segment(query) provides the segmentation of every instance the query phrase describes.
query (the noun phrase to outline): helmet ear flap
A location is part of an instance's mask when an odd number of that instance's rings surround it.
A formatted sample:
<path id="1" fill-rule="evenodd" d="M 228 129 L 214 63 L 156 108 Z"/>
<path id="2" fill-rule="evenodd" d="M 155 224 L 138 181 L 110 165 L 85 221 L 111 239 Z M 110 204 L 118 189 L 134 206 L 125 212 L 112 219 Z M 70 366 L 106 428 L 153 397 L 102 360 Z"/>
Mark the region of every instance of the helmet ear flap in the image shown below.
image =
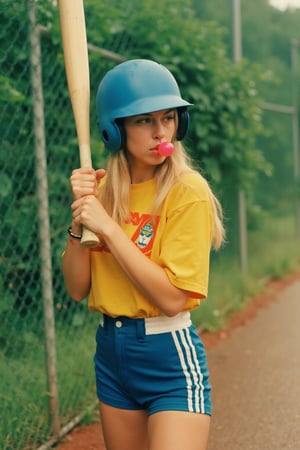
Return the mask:
<path id="1" fill-rule="evenodd" d="M 102 125 L 98 120 L 98 126 L 101 137 L 106 147 L 109 151 L 113 153 L 118 151 L 124 146 L 125 142 L 125 132 L 124 127 L 121 122 L 115 123 L 117 122 L 108 122 Z"/>
<path id="2" fill-rule="evenodd" d="M 178 123 L 176 139 L 179 141 L 183 140 L 187 133 L 189 127 L 190 119 L 189 113 L 186 107 L 180 107 L 182 108 L 177 108 L 178 116 Z"/>
<path id="3" fill-rule="evenodd" d="M 101 137 L 106 147 L 109 151 L 113 153 L 118 151 L 125 146 L 126 142 L 126 135 L 124 126 L 121 120 L 117 120 L 113 122 L 108 122 L 102 127 L 98 120 L 98 126 Z M 186 107 L 177 108 L 178 114 L 178 124 L 176 138 L 179 141 L 183 140 L 187 133 L 189 127 L 190 119 L 189 113 Z"/>

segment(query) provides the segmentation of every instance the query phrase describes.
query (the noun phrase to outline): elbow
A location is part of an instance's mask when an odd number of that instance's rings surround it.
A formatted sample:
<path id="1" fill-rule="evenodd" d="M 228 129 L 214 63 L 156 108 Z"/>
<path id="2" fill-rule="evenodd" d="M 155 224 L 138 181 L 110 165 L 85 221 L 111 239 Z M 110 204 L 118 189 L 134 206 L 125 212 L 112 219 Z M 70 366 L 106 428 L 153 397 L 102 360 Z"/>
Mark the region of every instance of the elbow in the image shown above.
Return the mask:
<path id="1" fill-rule="evenodd" d="M 79 295 L 77 294 L 70 294 L 69 292 L 70 297 L 71 295 L 72 300 L 79 303 L 80 302 L 86 298 L 86 296 Z"/>
<path id="2" fill-rule="evenodd" d="M 90 289 L 90 280 L 83 279 L 72 277 L 70 277 L 64 276 L 65 287 L 68 294 L 75 302 L 79 302 L 83 300 L 88 296 Z"/>
<path id="3" fill-rule="evenodd" d="M 164 313 L 167 317 L 171 318 L 175 316 L 180 312 L 182 311 L 172 310 L 166 310 L 168 311 L 164 311 Z"/>
<path id="4" fill-rule="evenodd" d="M 176 316 L 178 314 L 183 311 L 183 309 L 178 307 L 173 307 L 171 308 L 167 308 L 167 309 L 163 311 L 166 316 L 171 318 L 172 317 Z"/>
<path id="5" fill-rule="evenodd" d="M 180 297 L 176 299 L 173 298 L 171 302 L 166 305 L 163 311 L 164 314 L 168 317 L 173 317 L 175 316 L 184 310 L 186 303 L 187 299 L 186 295 L 182 296 L 178 296 Z"/>
<path id="6" fill-rule="evenodd" d="M 80 302 L 86 298 L 89 292 L 89 290 L 76 289 L 75 290 L 73 286 L 69 288 L 67 288 L 67 292 L 70 297 L 71 297 L 73 301 L 78 302 Z"/>

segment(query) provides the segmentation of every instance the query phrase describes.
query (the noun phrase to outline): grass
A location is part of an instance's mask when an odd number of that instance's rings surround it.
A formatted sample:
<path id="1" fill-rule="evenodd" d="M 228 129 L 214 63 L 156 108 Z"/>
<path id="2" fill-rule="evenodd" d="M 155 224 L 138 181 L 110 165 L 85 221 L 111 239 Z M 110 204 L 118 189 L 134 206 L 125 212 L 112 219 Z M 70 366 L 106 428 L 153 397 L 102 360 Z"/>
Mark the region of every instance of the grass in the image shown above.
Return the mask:
<path id="1" fill-rule="evenodd" d="M 25 443 L 32 441 L 37 435 L 41 439 L 47 436 L 48 430 L 47 418 L 45 416 L 47 409 L 47 396 L 45 378 L 44 356 L 40 348 L 40 344 L 37 336 L 30 350 L 25 350 L 21 354 L 2 358 L 3 365 L 1 370 L 2 374 L 1 394 L 1 418 L 0 435 L 1 449 L 10 450 L 25 448 Z"/>
<path id="2" fill-rule="evenodd" d="M 272 278 L 282 278 L 288 273 L 300 267 L 299 240 L 295 238 L 293 219 L 280 217 L 275 220 L 267 217 L 256 230 L 250 232 L 248 241 L 249 255 L 249 264 L 247 273 L 242 273 L 239 267 L 238 258 L 230 253 L 229 249 L 225 249 L 216 257 L 212 258 L 209 295 L 198 310 L 193 312 L 193 321 L 202 330 L 214 331 L 223 327 L 233 311 L 242 309 L 252 296 L 263 290 L 266 281 Z M 42 325 L 40 332 L 23 329 L 14 334 L 13 351 L 3 354 L 2 361 L 0 396 L 1 407 L 0 446 L 2 450 L 34 450 L 48 440 L 50 431 L 47 414 L 48 398 Z M 95 346 L 94 337 L 96 328 L 97 316 L 87 312 L 73 317 L 71 322 L 58 324 L 56 331 L 56 343 L 60 417 L 62 426 L 75 416 L 82 412 L 96 400 L 94 385 L 93 356 Z M 86 414 L 85 422 L 96 420 L 94 414 Z"/>
<path id="3" fill-rule="evenodd" d="M 202 303 L 200 308 L 193 312 L 193 321 L 201 331 L 215 331 L 223 327 L 232 313 L 243 308 L 250 298 L 263 290 L 266 283 L 271 279 L 282 279 L 289 273 L 300 268 L 300 254 L 299 250 L 300 242 L 295 233 L 293 217 L 280 217 L 275 220 L 267 217 L 260 225 L 259 229 L 249 233 L 248 240 L 248 270 L 244 273 L 240 270 L 238 258 L 233 256 L 228 252 L 212 261 L 208 298 Z"/>
<path id="4" fill-rule="evenodd" d="M 16 334 L 15 345 L 19 351 L 2 357 L 3 365 L 1 371 L 2 378 L 0 391 L 1 413 L 0 436 L 0 448 L 4 450 L 12 450 L 21 449 L 32 450 L 37 448 L 49 439 L 48 404 L 48 399 L 44 343 L 37 334 L 24 330 Z M 84 411 L 87 406 L 96 401 L 93 368 L 94 338 L 96 323 L 88 312 L 88 319 L 79 326 L 74 327 L 59 325 L 56 330 L 57 358 L 57 374 L 60 418 L 61 426 L 63 426 L 80 411 Z M 29 333 L 30 338 L 26 337 Z"/>

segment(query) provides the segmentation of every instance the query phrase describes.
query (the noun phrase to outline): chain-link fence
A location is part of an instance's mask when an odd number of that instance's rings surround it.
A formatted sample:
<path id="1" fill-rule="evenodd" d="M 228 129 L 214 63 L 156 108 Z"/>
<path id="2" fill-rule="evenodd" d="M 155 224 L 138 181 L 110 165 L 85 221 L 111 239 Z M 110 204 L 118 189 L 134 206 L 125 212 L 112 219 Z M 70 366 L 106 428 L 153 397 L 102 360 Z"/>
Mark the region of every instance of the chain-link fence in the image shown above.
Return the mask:
<path id="1" fill-rule="evenodd" d="M 1 257 L 0 261 L 1 319 L 0 343 L 1 347 L 1 448 L 10 449 L 36 448 L 54 434 L 80 411 L 85 411 L 95 400 L 92 360 L 94 343 L 93 338 L 97 317 L 86 314 L 86 303 L 75 305 L 66 295 L 61 274 L 61 256 L 64 247 L 66 232 L 70 219 L 69 205 L 71 200 L 68 177 L 72 168 L 79 166 L 77 144 L 70 102 L 67 95 L 63 59 L 60 66 L 56 62 L 56 56 L 59 46 L 52 42 L 44 26 L 35 23 L 36 6 L 34 2 L 1 2 L 1 41 L 10 44 L 1 50 L 1 73 L 0 77 L 1 99 L 1 151 L 0 195 L 1 209 Z M 57 379 L 64 384 L 58 387 Z"/>
<path id="2" fill-rule="evenodd" d="M 58 435 L 68 428 L 69 421 L 88 411 L 96 402 L 93 368 L 94 337 L 98 316 L 87 312 L 86 301 L 76 305 L 66 294 L 61 273 L 61 257 L 66 239 L 66 231 L 69 225 L 71 196 L 68 177 L 72 169 L 79 166 L 77 141 L 71 107 L 66 86 L 64 63 L 60 43 L 51 40 L 47 30 L 47 13 L 36 19 L 36 2 L 28 0 L 16 2 L 4 1 L 0 3 L 1 30 L 0 39 L 5 45 L 1 50 L 0 98 L 1 102 L 0 119 L 1 137 L 0 160 L 1 167 L 0 180 L 1 231 L 0 236 L 0 306 L 1 404 L 0 445 L 4 450 L 37 449 L 53 435 Z M 274 156 L 275 177 L 260 181 L 256 203 L 264 212 L 267 218 L 265 227 L 272 223 L 270 211 L 276 211 L 276 233 L 290 240 L 295 235 L 294 214 L 300 193 L 294 191 L 292 150 L 285 153 L 284 164 L 277 160 L 278 153 Z M 90 45 L 91 52 L 102 55 L 101 72 L 121 60 L 122 49 L 130 42 L 120 39 L 103 50 Z M 96 127 L 92 124 L 92 136 L 93 160 L 96 168 L 104 165 L 106 159 L 96 136 Z M 91 61 L 91 87 L 92 111 L 97 83 L 101 77 L 98 66 Z M 258 216 L 253 214 L 249 221 L 251 252 L 255 253 L 256 247 L 264 244 L 251 238 L 251 229 L 256 226 L 251 220 Z M 285 171 L 285 186 L 278 190 L 279 174 Z M 271 205 L 269 196 L 265 196 L 265 189 L 273 189 L 276 194 Z M 283 144 L 291 150 L 293 146 L 292 136 Z M 272 239 L 277 239 L 272 230 Z M 283 119 L 290 121 L 290 116 Z"/>

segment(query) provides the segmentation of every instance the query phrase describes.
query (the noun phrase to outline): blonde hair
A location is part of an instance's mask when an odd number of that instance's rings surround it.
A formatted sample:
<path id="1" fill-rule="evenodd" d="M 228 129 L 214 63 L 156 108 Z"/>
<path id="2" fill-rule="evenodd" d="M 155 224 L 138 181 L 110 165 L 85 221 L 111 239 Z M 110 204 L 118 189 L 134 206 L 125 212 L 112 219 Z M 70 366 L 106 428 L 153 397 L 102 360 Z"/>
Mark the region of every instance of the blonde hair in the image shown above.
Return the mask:
<path id="1" fill-rule="evenodd" d="M 220 203 L 212 191 L 206 179 L 193 168 L 191 161 L 180 141 L 174 141 L 174 153 L 164 161 L 164 163 L 156 167 L 154 177 L 156 184 L 158 194 L 153 205 L 153 214 L 159 210 L 172 186 L 180 180 L 180 176 L 184 173 L 191 172 L 196 173 L 204 180 L 207 185 L 208 191 L 213 213 L 214 225 L 212 247 L 217 250 L 222 244 L 225 236 L 225 231 L 223 225 L 223 219 L 222 208 Z M 100 196 L 103 205 L 106 210 L 117 223 L 122 224 L 129 218 L 129 205 L 131 178 L 125 150 L 122 149 L 118 152 L 111 154 L 108 159 L 106 181 L 101 189 Z"/>

